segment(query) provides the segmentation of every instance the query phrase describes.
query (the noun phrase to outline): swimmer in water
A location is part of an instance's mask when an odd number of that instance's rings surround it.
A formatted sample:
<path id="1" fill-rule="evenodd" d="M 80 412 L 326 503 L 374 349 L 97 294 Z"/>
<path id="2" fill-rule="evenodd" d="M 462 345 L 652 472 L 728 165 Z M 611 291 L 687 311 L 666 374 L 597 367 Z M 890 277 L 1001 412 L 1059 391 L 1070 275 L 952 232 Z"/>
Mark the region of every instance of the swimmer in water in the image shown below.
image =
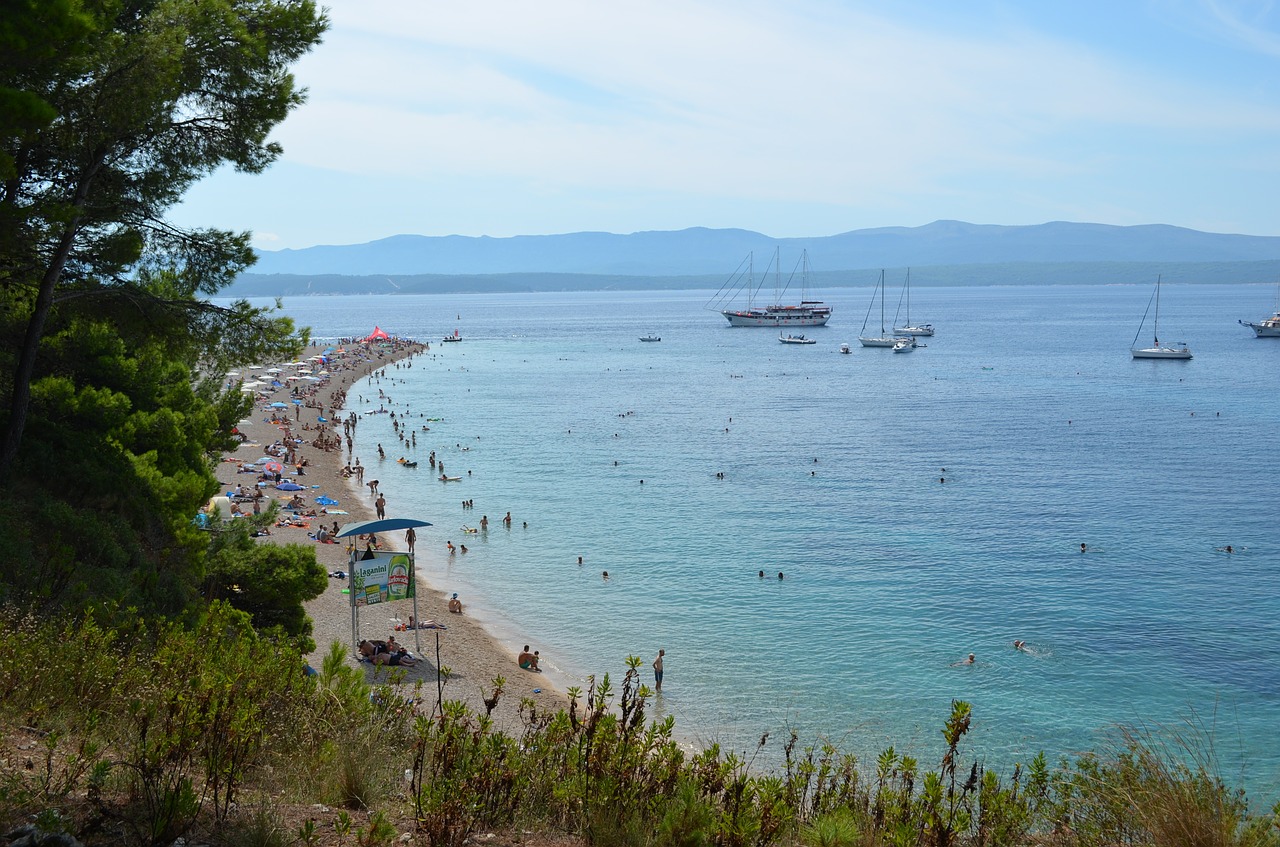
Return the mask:
<path id="1" fill-rule="evenodd" d="M 1083 553 L 1087 552 L 1087 544 L 1082 542 L 1080 545 L 1080 552 Z"/>
<path id="2" fill-rule="evenodd" d="M 1019 640 L 1014 640 L 1013 643 L 1014 648 L 1019 651 L 1025 651 L 1027 647 L 1025 641 Z"/>
<path id="3" fill-rule="evenodd" d="M 974 665 L 976 662 L 976 658 L 974 653 L 970 653 L 966 658 L 960 661 L 953 663 L 952 666 L 957 666 Z"/>
<path id="4" fill-rule="evenodd" d="M 602 572 L 602 578 L 603 580 L 607 580 L 611 577 L 609 577 L 609 572 L 606 570 Z"/>

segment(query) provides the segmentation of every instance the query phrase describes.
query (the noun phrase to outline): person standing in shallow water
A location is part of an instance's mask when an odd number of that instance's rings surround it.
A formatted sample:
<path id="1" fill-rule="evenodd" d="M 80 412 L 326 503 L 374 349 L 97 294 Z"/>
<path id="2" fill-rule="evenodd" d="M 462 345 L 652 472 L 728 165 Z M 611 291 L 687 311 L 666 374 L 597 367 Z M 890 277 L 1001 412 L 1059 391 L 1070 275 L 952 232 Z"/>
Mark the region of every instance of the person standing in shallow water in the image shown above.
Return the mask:
<path id="1" fill-rule="evenodd" d="M 665 650 L 661 648 L 652 664 L 654 670 L 655 682 L 655 690 L 661 693 L 664 673 L 664 662 Z"/>

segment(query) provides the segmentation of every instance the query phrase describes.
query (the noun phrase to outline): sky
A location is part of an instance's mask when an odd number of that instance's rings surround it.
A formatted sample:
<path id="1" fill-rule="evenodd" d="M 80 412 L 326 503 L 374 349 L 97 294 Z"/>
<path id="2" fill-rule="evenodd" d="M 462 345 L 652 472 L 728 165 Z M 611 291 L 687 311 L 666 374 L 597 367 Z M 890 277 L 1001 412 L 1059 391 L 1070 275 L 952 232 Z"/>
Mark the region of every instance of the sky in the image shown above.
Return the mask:
<path id="1" fill-rule="evenodd" d="M 170 218 L 180 226 L 251 230 L 259 250 L 360 243 L 399 234 L 505 237 L 590 231 L 619 233 L 699 227 L 748 229 L 774 237 L 826 236 L 863 228 L 923 225 L 940 219 L 1022 226 L 1060 220 L 1124 225 L 1163 223 L 1214 232 L 1280 236 L 1280 9 L 1270 0 L 787 0 L 328 0 L 330 31 L 294 71 L 309 97 L 272 135 L 285 152 L 265 173 L 250 176 L 222 169 L 195 186 Z"/>

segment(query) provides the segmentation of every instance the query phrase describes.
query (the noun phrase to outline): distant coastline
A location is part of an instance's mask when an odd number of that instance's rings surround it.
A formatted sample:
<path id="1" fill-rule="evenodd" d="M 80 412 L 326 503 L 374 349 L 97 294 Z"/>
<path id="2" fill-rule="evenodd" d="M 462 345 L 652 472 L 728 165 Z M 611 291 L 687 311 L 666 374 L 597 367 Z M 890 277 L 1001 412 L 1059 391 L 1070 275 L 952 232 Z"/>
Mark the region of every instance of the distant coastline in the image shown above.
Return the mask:
<path id="1" fill-rule="evenodd" d="M 245 273 L 221 295 L 233 298 L 319 296 L 595 291 L 717 290 L 725 279 L 724 275 L 641 276 L 572 273 L 547 273 L 364 275 L 324 274 L 267 274 Z M 1166 284 L 1275 284 L 1280 277 L 1280 259 L 1225 262 L 1013 262 L 982 264 L 911 266 L 913 286 L 928 287 L 1031 285 L 1085 285 L 1150 284 L 1158 274 Z M 811 286 L 817 289 L 873 287 L 880 271 L 879 267 L 837 271 L 819 271 L 811 274 Z M 885 268 L 888 275 L 906 273 L 904 268 Z"/>

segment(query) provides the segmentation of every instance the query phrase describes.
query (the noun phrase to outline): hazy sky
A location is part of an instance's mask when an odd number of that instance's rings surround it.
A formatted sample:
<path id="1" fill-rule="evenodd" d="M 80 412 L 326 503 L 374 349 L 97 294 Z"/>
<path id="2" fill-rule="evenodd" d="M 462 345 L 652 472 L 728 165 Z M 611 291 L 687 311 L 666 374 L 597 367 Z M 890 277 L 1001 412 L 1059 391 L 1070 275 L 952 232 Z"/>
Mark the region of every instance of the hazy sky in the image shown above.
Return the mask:
<path id="1" fill-rule="evenodd" d="M 942 218 L 994 224 L 1034 224 L 1058 219 L 1116 224 L 1166 223 L 1216 232 L 1280 235 L 1280 12 L 1270 0 L 679 0 L 328 0 L 331 32 L 295 70 L 310 99 L 274 132 L 286 154 L 262 176 L 219 172 L 195 188 L 174 217 L 182 225 L 254 230 L 256 246 L 267 249 L 362 242 L 396 234 L 510 235 L 739 227 L 777 237 L 826 235 L 877 226 L 917 226 Z"/>

